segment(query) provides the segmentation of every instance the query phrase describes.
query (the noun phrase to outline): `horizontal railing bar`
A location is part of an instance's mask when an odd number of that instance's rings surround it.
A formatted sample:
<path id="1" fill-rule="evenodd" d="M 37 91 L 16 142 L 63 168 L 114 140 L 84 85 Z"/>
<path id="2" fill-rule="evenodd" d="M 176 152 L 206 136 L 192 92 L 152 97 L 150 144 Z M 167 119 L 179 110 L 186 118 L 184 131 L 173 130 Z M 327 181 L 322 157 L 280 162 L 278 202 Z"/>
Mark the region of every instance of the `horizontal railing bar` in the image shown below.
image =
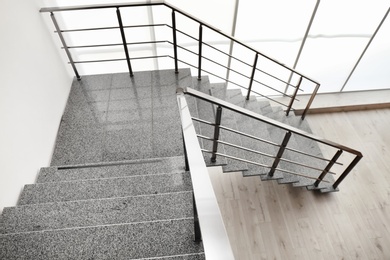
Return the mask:
<path id="1" fill-rule="evenodd" d="M 273 76 L 273 75 L 262 70 L 257 68 L 255 68 L 256 70 L 269 76 L 281 82 L 294 88 L 297 88 L 297 86 L 293 85 L 293 84 L 278 78 L 275 76 Z M 304 92 L 304 90 L 300 89 L 298 89 L 299 91 Z"/>
<path id="2" fill-rule="evenodd" d="M 251 78 L 237 71 L 230 68 L 219 63 L 204 56 L 202 56 L 203 59 L 207 60 L 224 68 L 230 71 L 232 71 L 248 79 L 249 79 Z M 178 47 L 191 53 L 195 55 L 197 55 L 199 54 L 186 48 L 178 45 Z"/>
<path id="3" fill-rule="evenodd" d="M 61 30 L 62 33 L 75 32 L 87 31 L 102 30 L 118 29 L 121 27 L 117 26 L 114 26 L 110 27 L 100 27 L 86 28 L 68 29 Z M 134 28 L 151 27 L 165 26 L 168 24 L 149 24 L 151 25 L 145 24 L 147 25 L 137 25 L 127 26 L 123 26 L 123 28 Z M 56 33 L 57 33 L 57 31 L 53 31 Z"/>
<path id="4" fill-rule="evenodd" d="M 127 59 L 125 58 L 119 58 L 117 59 L 112 59 L 98 60 L 76 61 L 73 63 L 91 63 L 106 62 L 119 61 L 123 61 Z M 158 58 L 162 58 L 171 57 L 168 55 L 162 55 L 160 56 L 151 56 L 137 57 L 133 57 L 129 59 L 131 60 L 148 59 Z"/>
<path id="5" fill-rule="evenodd" d="M 233 132 L 237 134 L 251 138 L 265 143 L 279 147 L 280 145 L 276 143 L 260 138 L 249 134 L 244 133 L 240 131 L 229 128 L 221 125 L 220 128 L 228 131 Z"/>
<path id="6" fill-rule="evenodd" d="M 215 153 L 219 156 L 220 156 L 232 159 L 255 165 L 271 169 L 273 167 L 262 164 L 251 161 L 244 159 L 228 155 L 219 153 Z M 317 180 L 319 179 L 314 177 L 313 177 L 302 174 L 301 174 L 283 169 L 279 168 L 274 169 L 281 172 L 283 172 L 288 173 L 294 175 L 299 176 L 310 179 Z M 201 149 L 204 152 L 208 153 L 212 153 L 212 151 Z M 330 182 L 326 180 L 322 180 L 322 182 L 330 183 Z"/>
<path id="7" fill-rule="evenodd" d="M 283 172 L 294 175 L 310 179 L 317 180 L 318 180 L 318 178 L 309 176 L 302 174 L 301 174 L 287 170 L 279 168 L 276 168 L 277 171 Z M 321 181 L 323 182 L 330 183 L 330 181 L 324 180 Z"/>
<path id="8" fill-rule="evenodd" d="M 280 147 L 280 145 L 276 143 L 251 135 L 244 133 L 240 131 L 229 128 L 222 125 L 221 124 L 220 128 L 246 137 L 256 140 L 275 146 Z M 292 148 L 287 147 L 284 149 L 294 152 L 310 157 L 324 161 L 330 162 L 332 160 L 313 155 L 302 151 L 297 150 Z M 210 122 L 197 118 L 193 117 L 192 119 L 195 121 L 213 126 L 215 125 L 214 123 Z M 337 164 L 342 166 L 343 164 L 339 162 L 334 162 L 334 164 Z"/>
<path id="9" fill-rule="evenodd" d="M 252 67 L 252 65 L 245 62 L 223 51 L 222 51 L 215 47 L 203 41 L 202 43 L 207 46 L 231 58 L 246 65 L 250 67 Z M 288 82 L 282 80 L 271 74 L 257 68 L 255 68 L 256 70 L 261 72 L 277 80 L 294 88 L 296 88 L 297 87 Z M 198 39 L 180 30 L 177 29 L 175 30 L 186 36 L 196 41 L 200 41 Z M 247 76 L 235 70 L 228 68 L 228 69 L 245 77 L 249 79 L 250 77 Z M 278 92 L 284 95 L 285 96 L 284 92 Z M 266 85 L 265 86 L 270 88 L 273 89 L 273 88 Z M 300 89 L 298 90 L 302 91 L 304 90 Z M 166 25 L 169 27 L 172 27 L 168 25 Z M 263 84 L 261 83 L 257 81 L 258 83 Z M 213 62 L 215 61 L 209 60 Z M 204 55 L 203 58 L 205 58 Z"/>
<path id="10" fill-rule="evenodd" d="M 165 1 L 159 0 L 155 0 L 152 2 L 145 2 L 123 3 L 107 4 L 85 5 L 72 6 L 62 7 L 48 7 L 42 8 L 41 7 L 40 12 L 52 12 L 71 11 L 89 10 L 98 9 L 116 8 L 131 7 L 149 6 L 162 5 L 168 5 L 164 3 L 166 2 Z M 170 6 L 167 6 L 173 9 L 175 9 Z"/>
<path id="11" fill-rule="evenodd" d="M 290 98 L 291 100 L 293 97 L 293 96 L 285 94 L 285 93 L 274 88 L 269 86 L 270 85 L 265 84 L 254 79 L 253 81 L 262 85 L 277 92 L 277 93 L 282 94 L 282 95 Z M 296 98 L 293 99 L 298 101 L 300 101 Z M 253 92 L 252 90 L 251 92 Z"/>
<path id="12" fill-rule="evenodd" d="M 217 142 L 222 144 L 226 145 L 239 149 L 254 153 L 265 156 L 271 158 L 276 158 L 275 156 L 261 152 L 251 149 L 237 145 L 227 142 L 221 140 L 217 140 Z M 315 170 L 317 170 L 322 172 L 324 170 L 319 168 L 314 167 L 301 163 L 294 161 L 289 160 L 284 158 L 280 158 L 280 160 L 285 162 L 301 166 Z M 210 141 L 214 141 L 214 139 L 212 138 L 201 135 L 196 135 L 200 138 L 205 139 Z M 331 174 L 336 174 L 336 173 L 329 171 L 327 172 Z"/>
<path id="13" fill-rule="evenodd" d="M 254 112 L 222 100 L 205 94 L 199 91 L 195 90 L 191 88 L 186 88 L 184 91 L 185 93 L 211 103 L 228 109 L 252 118 L 259 121 L 264 122 L 268 124 L 285 130 L 318 142 L 333 147 L 340 149 L 359 156 L 362 156 L 361 152 L 358 151 L 343 145 L 338 144 L 333 142 L 306 132 L 291 126 L 258 114 Z"/>
<path id="14" fill-rule="evenodd" d="M 310 154 L 297 150 L 292 148 L 286 147 L 286 151 L 287 150 L 301 154 L 312 157 L 313 158 L 314 158 L 325 161 L 330 162 L 331 160 L 332 159 L 328 159 L 320 157 Z M 337 164 L 342 166 L 344 164 L 339 162 L 334 162 L 334 164 Z"/>
<path id="15" fill-rule="evenodd" d="M 79 48 L 86 48 L 103 47 L 121 46 L 123 46 L 123 44 L 121 43 L 116 43 L 114 44 L 108 44 L 92 45 L 88 45 L 72 46 L 68 46 L 68 49 L 74 48 L 72 49 Z M 164 43 L 168 43 L 168 41 L 147 41 L 143 42 L 128 42 L 127 45 L 132 45 L 147 44 Z M 63 47 L 62 48 L 63 50 Z"/>
<path id="16" fill-rule="evenodd" d="M 220 140 L 216 141 L 222 144 L 226 145 L 239 149 L 254 153 L 265 156 L 271 158 L 276 158 L 275 156 L 268 154 L 264 153 L 248 148 L 237 145 L 227 142 Z"/>
<path id="17" fill-rule="evenodd" d="M 215 126 L 215 123 L 212 123 L 208 121 L 203 120 L 198 118 L 192 117 L 193 120 L 199 122 L 207 124 L 213 126 Z"/>
<path id="18" fill-rule="evenodd" d="M 263 95 L 253 90 L 251 90 L 251 93 L 254 93 L 260 96 L 262 96 L 262 97 L 272 101 L 282 106 L 287 107 L 289 106 L 281 102 L 277 101 L 276 100 L 269 97 Z M 294 110 L 293 108 L 290 109 Z M 246 89 L 245 87 L 244 89 Z"/>
<path id="19" fill-rule="evenodd" d="M 208 71 L 202 68 L 202 71 L 207 73 L 218 78 L 235 85 L 241 88 L 246 89 L 248 89 L 232 81 L 226 79 L 222 77 Z M 252 92 L 259 95 L 260 96 L 271 101 L 279 104 L 285 107 L 287 107 L 288 106 L 284 104 L 269 97 L 263 95 L 259 93 L 252 90 L 251 92 Z M 183 61 L 179 59 L 177 60 L 187 65 L 197 69 L 197 67 L 189 63 Z M 169 56 L 170 57 L 173 59 L 173 57 Z"/>
<path id="20" fill-rule="evenodd" d="M 325 169 L 322 169 L 311 166 L 301 163 L 289 160 L 284 158 L 280 158 L 280 160 L 285 162 L 297 165 L 302 166 L 306 168 L 311 168 L 309 169 L 317 170 L 322 172 Z M 333 174 L 335 175 L 336 173 L 329 171 L 328 172 L 328 173 Z"/>
<path id="21" fill-rule="evenodd" d="M 198 134 L 197 133 L 197 137 L 199 137 L 199 138 L 211 141 L 214 141 L 216 139 L 209 137 L 205 136 Z M 219 140 L 216 141 L 219 142 Z"/>
<path id="22" fill-rule="evenodd" d="M 216 155 L 217 155 L 228 158 L 244 162 L 259 166 L 263 167 L 268 168 L 270 169 L 271 167 L 264 164 L 254 162 L 244 159 L 228 155 L 219 153 L 216 153 Z M 200 149 L 204 152 L 208 153 L 212 153 L 212 151 L 203 149 Z"/>

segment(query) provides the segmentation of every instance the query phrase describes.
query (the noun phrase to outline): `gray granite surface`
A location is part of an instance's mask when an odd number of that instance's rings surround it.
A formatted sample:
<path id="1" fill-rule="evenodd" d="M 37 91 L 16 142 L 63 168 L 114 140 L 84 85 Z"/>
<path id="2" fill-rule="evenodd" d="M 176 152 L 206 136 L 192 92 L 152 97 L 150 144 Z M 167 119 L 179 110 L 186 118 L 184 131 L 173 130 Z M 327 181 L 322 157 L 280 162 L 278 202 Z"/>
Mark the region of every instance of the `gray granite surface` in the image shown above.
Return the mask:
<path id="1" fill-rule="evenodd" d="M 110 199 L 90 200 L 37 204 L 5 208 L 2 214 L 2 221 L 0 224 L 0 234 L 47 230 L 104 225 L 126 223 L 184 218 L 192 217 L 192 191 L 181 192 L 130 197 L 119 197 Z"/>
<path id="2" fill-rule="evenodd" d="M 215 123 L 215 114 L 216 112 L 212 104 L 206 101 L 199 99 L 195 99 L 196 105 L 198 109 L 198 115 L 200 119 L 213 123 Z M 192 80 L 193 84 L 193 88 L 206 94 L 210 95 L 210 83 L 208 77 L 203 77 L 199 81 L 197 77 L 193 77 Z M 207 166 L 227 165 L 227 161 L 225 157 L 217 156 L 217 161 L 212 163 L 210 159 L 212 154 L 208 153 L 204 153 L 204 158 Z M 197 134 L 212 138 L 214 137 L 214 127 L 206 124 L 201 123 L 199 126 L 199 130 Z M 207 150 L 212 151 L 213 143 L 212 141 L 203 139 L 199 139 L 200 141 L 201 148 Z M 218 144 L 218 151 L 222 151 L 224 154 L 224 146 Z"/>
<path id="3" fill-rule="evenodd" d="M 37 183 L 69 181 L 87 179 L 110 178 L 151 174 L 181 172 L 184 170 L 184 156 L 175 156 L 177 157 L 154 158 L 126 161 L 122 161 L 117 165 L 95 164 L 78 165 L 71 168 L 59 168 L 55 166 L 43 168 L 41 168 L 37 178 Z"/>
<path id="4" fill-rule="evenodd" d="M 223 108 L 222 112 L 222 116 L 221 125 L 233 129 L 238 129 L 237 122 L 235 116 L 236 113 L 228 109 Z M 231 101 L 232 99 L 226 91 L 226 83 L 216 83 L 211 85 L 211 95 L 220 99 Z M 228 172 L 247 171 L 249 166 L 244 162 L 227 158 L 227 165 L 222 167 L 224 172 Z M 221 129 L 220 134 L 220 140 L 240 146 L 242 146 L 241 137 L 237 134 L 227 130 Z M 225 154 L 239 158 L 244 159 L 244 152 L 240 149 L 231 146 L 225 145 L 221 145 L 223 148 Z M 241 93 L 240 90 L 235 90 L 237 91 Z"/>
<path id="5" fill-rule="evenodd" d="M 255 136 L 264 140 L 271 140 L 265 123 L 255 120 L 249 118 L 239 114 L 235 115 L 237 122 L 238 130 L 250 135 Z M 250 100 L 246 101 L 244 96 L 242 96 L 240 89 L 239 92 L 233 90 L 229 90 L 230 95 L 232 98 L 231 100 L 237 105 L 249 110 L 260 114 L 264 106 L 264 103 L 258 102 L 254 98 L 250 98 Z M 258 141 L 248 137 L 243 136 L 241 139 L 244 147 L 258 151 L 271 156 L 275 156 L 276 152 L 273 146 L 269 144 Z M 249 152 L 244 152 L 245 156 L 248 160 L 265 165 L 270 166 L 272 165 L 272 159 L 269 157 Z M 245 177 L 246 176 L 263 175 L 269 173 L 269 168 L 261 167 L 252 164 L 248 164 L 248 171 L 243 173 Z M 277 176 L 274 177 L 277 179 Z"/>
<path id="6" fill-rule="evenodd" d="M 0 235 L 0 259 L 33 259 L 35 260 L 60 259 L 141 259 L 155 257 L 178 256 L 183 255 L 194 254 L 203 252 L 202 244 L 193 242 L 193 218 L 186 218 L 184 219 L 170 220 L 155 222 L 149 222 L 90 227 L 49 231 L 43 231 Z M 200 259 L 195 256 L 187 259 Z"/>
<path id="7" fill-rule="evenodd" d="M 188 191 L 192 190 L 192 186 L 189 172 L 183 172 L 181 173 L 172 173 L 113 178 L 75 181 L 45 183 L 25 185 L 18 202 L 18 205 L 34 204 L 52 202 L 82 200 L 120 197 L 153 194 L 166 193 L 182 191 Z"/>
<path id="8" fill-rule="evenodd" d="M 56 144 L 51 163 L 52 166 L 128 160 L 161 157 L 181 156 L 183 151 L 179 115 L 176 100 L 176 87 L 187 87 L 193 85 L 189 69 L 180 69 L 178 75 L 171 70 L 140 72 L 135 72 L 132 78 L 126 73 L 84 76 L 81 81 L 74 80 L 66 107 L 59 129 Z"/>
<path id="9" fill-rule="evenodd" d="M 212 94 L 217 97 L 244 108 L 275 120 L 292 126 L 305 131 L 311 133 L 309 125 L 293 114 L 287 117 L 281 107 L 271 107 L 269 101 L 251 96 L 247 101 L 239 89 L 224 90 L 223 84 L 211 84 L 211 90 Z M 232 119 L 231 123 L 228 121 L 232 128 L 237 129 L 245 133 L 276 143 L 281 144 L 286 132 L 281 129 L 235 113 L 233 119 L 231 115 L 224 115 L 228 120 Z M 321 170 L 311 169 L 288 161 L 292 161 L 320 169 L 325 169 L 326 162 L 291 151 L 286 149 L 277 168 L 286 170 L 314 178 L 319 177 Z M 315 180 L 282 171 L 276 170 L 273 177 L 267 176 L 270 168 L 262 167 L 248 163 L 248 170 L 242 173 L 246 177 L 260 175 L 262 180 L 276 180 L 280 184 L 291 184 L 295 187 L 306 187 L 310 189 Z M 323 157 L 321 152 L 317 143 L 301 136 L 293 134 L 288 144 L 290 148 L 305 152 L 314 156 Z M 243 147 L 262 152 L 269 155 L 276 156 L 279 149 L 278 147 L 264 143 L 255 141 L 250 138 L 241 136 L 240 141 Z M 272 157 L 257 154 L 247 151 L 242 152 L 232 151 L 235 155 L 242 154 L 244 159 L 269 166 L 274 162 Z M 323 189 L 331 184 L 324 182 L 319 185 L 318 189 Z M 331 183 L 334 181 L 333 176 L 329 174 L 324 178 Z M 230 159 L 227 159 L 228 165 L 223 167 L 225 172 L 232 164 Z M 224 151 L 229 150 L 225 148 Z M 239 142 L 237 138 L 236 142 Z"/>

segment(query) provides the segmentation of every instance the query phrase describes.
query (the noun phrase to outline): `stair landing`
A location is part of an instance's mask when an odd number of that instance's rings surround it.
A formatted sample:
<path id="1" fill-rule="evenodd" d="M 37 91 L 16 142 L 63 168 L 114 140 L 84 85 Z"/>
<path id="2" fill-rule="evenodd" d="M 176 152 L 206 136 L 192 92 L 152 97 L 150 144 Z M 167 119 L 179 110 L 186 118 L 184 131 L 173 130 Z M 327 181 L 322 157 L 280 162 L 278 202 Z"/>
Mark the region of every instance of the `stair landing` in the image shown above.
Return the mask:
<path id="1" fill-rule="evenodd" d="M 121 161 L 126 160 L 179 156 L 183 154 L 180 122 L 176 99 L 176 87 L 191 87 L 192 83 L 189 69 L 182 69 L 176 74 L 171 70 L 135 72 L 134 77 L 130 77 L 128 73 L 122 73 L 84 76 L 81 81 L 75 80 L 72 85 L 68 101 L 59 129 L 56 144 L 51 163 L 52 166 Z"/>

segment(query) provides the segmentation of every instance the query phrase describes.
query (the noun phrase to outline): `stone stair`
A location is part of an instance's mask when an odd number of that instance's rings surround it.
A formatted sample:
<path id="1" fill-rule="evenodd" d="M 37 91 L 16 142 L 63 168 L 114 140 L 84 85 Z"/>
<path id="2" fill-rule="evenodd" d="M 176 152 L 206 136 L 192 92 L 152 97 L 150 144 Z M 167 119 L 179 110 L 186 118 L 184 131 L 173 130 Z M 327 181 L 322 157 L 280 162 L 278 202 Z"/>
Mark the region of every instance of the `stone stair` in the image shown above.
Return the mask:
<path id="1" fill-rule="evenodd" d="M 306 121 L 303 121 L 292 113 L 288 116 L 286 116 L 281 106 L 272 107 L 269 101 L 252 96 L 247 101 L 239 89 L 226 89 L 226 84 L 222 83 L 217 84 L 210 84 L 209 93 L 213 96 L 267 117 L 303 130 L 307 132 L 311 133 L 310 128 Z M 297 173 L 306 176 L 316 178 L 320 175 L 321 171 L 301 166 L 303 164 L 320 169 L 324 169 L 327 163 L 324 161 L 295 152 L 294 150 L 298 150 L 319 157 L 323 157 L 318 144 L 312 141 L 296 135 L 292 135 L 287 147 L 292 149 L 287 149 L 284 153 L 282 158 L 286 161 L 280 161 L 278 167 L 282 169 Z M 287 131 L 252 119 L 231 111 L 224 109 L 222 113 L 222 125 L 280 145 Z M 249 163 L 240 163 L 235 164 L 239 167 L 233 167 L 233 171 L 242 171 L 244 177 L 259 176 L 263 180 L 274 180 L 281 184 L 290 184 L 296 187 L 306 187 L 311 190 L 315 180 L 313 179 L 281 171 L 276 170 L 272 177 L 268 176 L 269 168 Z M 250 138 L 236 134 L 229 133 L 221 136 L 221 140 L 269 155 L 275 156 L 279 148 L 270 144 L 254 140 Z M 229 155 L 232 155 L 242 159 L 254 162 L 258 164 L 272 166 L 273 159 L 267 156 L 257 154 L 252 152 L 235 149 L 226 149 L 226 144 L 224 150 L 219 152 Z M 336 191 L 328 188 L 330 184 L 325 182 L 321 182 L 318 188 L 321 192 Z M 334 179 L 329 173 L 323 180 L 333 183 Z M 227 165 L 223 167 L 225 172 L 229 172 L 229 163 L 235 160 L 227 159 Z M 207 162 L 211 156 L 208 153 L 205 157 Z M 296 164 L 292 163 L 288 161 L 298 162 Z M 203 85 L 204 90 L 208 87 Z M 207 119 L 212 122 L 214 119 Z"/>
<path id="2" fill-rule="evenodd" d="M 60 169 L 56 167 L 43 168 L 39 173 L 37 183 L 25 186 L 17 206 L 4 209 L 0 222 L 0 259 L 149 259 L 204 259 L 202 243 L 194 242 L 192 198 L 192 187 L 189 173 L 184 171 L 184 157 L 176 157 L 129 161 L 116 165 L 88 165 L 88 167 Z"/>
<path id="3" fill-rule="evenodd" d="M 126 74 L 115 74 L 87 76 L 81 81 L 74 81 L 58 134 L 51 165 L 40 170 L 35 184 L 29 184 L 24 187 L 17 206 L 4 209 L 0 219 L 0 259 L 187 259 L 192 260 L 205 259 L 202 242 L 194 242 L 193 194 L 190 174 L 185 171 L 179 115 L 176 102 L 176 88 L 190 87 L 271 118 L 310 132 L 308 124 L 294 116 L 286 117 L 281 108 L 273 107 L 266 101 L 259 101 L 253 96 L 247 102 L 239 90 L 227 90 L 225 83 L 211 84 L 207 76 L 199 80 L 191 76 L 190 71 L 181 69 L 177 75 L 171 70 L 147 72 L 136 72 L 133 79 Z M 277 149 L 272 143 L 280 144 L 284 134 L 281 130 L 224 109 L 222 113 L 222 125 L 272 142 L 262 143 L 221 129 L 221 139 L 232 144 L 259 151 L 263 154 L 256 154 L 227 145 L 219 144 L 219 152 L 264 165 L 272 165 L 272 159 L 265 155 L 276 155 Z M 210 162 L 210 153 L 204 153 L 206 163 L 210 166 L 221 165 L 225 172 L 241 171 L 245 177 L 259 177 L 263 180 L 274 180 L 281 184 L 289 183 L 296 187 L 309 187 L 315 180 L 276 171 L 273 177 L 268 177 L 269 168 L 218 156 L 216 162 Z M 192 116 L 214 123 L 217 108 L 206 101 L 186 96 Z M 289 142 L 289 147 L 305 151 L 316 156 L 322 156 L 317 144 L 294 135 Z M 285 153 L 286 159 L 297 161 L 321 168 L 325 163 L 312 158 L 308 159 L 288 149 Z M 280 162 L 281 167 L 310 176 L 318 176 L 318 172 L 301 168 L 288 162 Z M 214 127 L 195 122 L 195 128 L 200 135 L 213 137 Z M 211 141 L 198 138 L 204 150 L 212 150 Z"/>
<path id="4" fill-rule="evenodd" d="M 27 184 L 22 191 L 17 206 L 5 208 L 0 217 L 0 259 L 153 259 L 192 260 L 205 259 L 202 242 L 194 242 L 193 190 L 189 171 L 185 171 L 180 121 L 176 100 L 176 87 L 192 87 L 192 80 L 189 69 L 181 69 L 177 75 L 173 70 L 141 72 L 136 72 L 132 79 L 127 73 L 86 76 L 80 81 L 74 81 L 66 108 L 59 129 L 51 166 L 40 169 L 35 184 Z"/>

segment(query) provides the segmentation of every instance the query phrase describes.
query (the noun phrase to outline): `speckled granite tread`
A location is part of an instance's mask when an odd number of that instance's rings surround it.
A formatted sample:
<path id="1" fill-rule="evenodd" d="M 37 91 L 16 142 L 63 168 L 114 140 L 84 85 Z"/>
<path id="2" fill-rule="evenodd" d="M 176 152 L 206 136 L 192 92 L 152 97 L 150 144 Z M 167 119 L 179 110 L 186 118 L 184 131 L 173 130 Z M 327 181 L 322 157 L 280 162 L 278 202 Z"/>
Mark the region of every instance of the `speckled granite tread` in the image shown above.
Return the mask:
<path id="1" fill-rule="evenodd" d="M 202 253 L 203 249 L 202 244 L 193 242 L 193 218 L 186 218 L 172 220 L 101 226 L 47 231 L 42 231 L 12 234 L 0 235 L 0 259 L 32 259 L 36 260 L 59 259 L 93 259 L 97 260 L 102 259 L 142 259 L 156 257 L 161 257 L 187 255 Z M 187 259 L 185 258 L 175 258 L 178 259 Z"/>
<path id="2" fill-rule="evenodd" d="M 169 173 L 150 175 L 146 175 L 126 177 L 89 180 L 74 181 L 47 183 L 25 185 L 19 200 L 18 205 L 34 204 L 51 202 L 68 201 L 108 198 L 132 196 L 140 195 L 166 193 L 182 191 L 188 191 L 192 190 L 192 186 L 189 172 L 182 172 L 180 173 Z"/>
<path id="3" fill-rule="evenodd" d="M 145 195 L 130 197 L 125 197 L 108 199 L 47 203 L 5 208 L 2 214 L 2 222 L 0 222 L 0 234 L 4 234 L 35 231 L 60 229 L 76 227 L 82 227 L 113 224 L 172 219 L 192 217 L 192 191 L 181 192 L 152 195 Z"/>
<path id="4" fill-rule="evenodd" d="M 171 172 L 179 172 L 183 171 L 185 167 L 184 162 L 184 156 L 176 156 L 178 157 L 156 158 L 136 160 L 117 162 L 114 164 L 101 163 L 97 164 L 89 164 L 69 166 L 64 167 L 58 166 L 46 167 L 41 169 L 38 175 L 36 183 L 55 182 L 78 180 L 89 179 L 110 178 L 130 176 L 151 174 Z"/>

